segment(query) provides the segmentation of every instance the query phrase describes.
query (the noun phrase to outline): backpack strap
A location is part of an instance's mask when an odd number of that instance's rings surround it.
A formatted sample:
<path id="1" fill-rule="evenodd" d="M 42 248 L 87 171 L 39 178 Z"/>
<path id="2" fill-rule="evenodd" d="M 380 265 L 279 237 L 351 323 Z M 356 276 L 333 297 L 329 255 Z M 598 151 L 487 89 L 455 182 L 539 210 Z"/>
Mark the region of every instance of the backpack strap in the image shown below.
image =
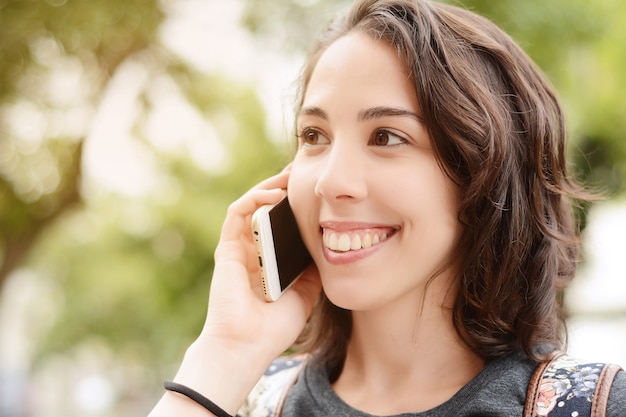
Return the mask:
<path id="1" fill-rule="evenodd" d="M 610 391 L 613 381 L 618 372 L 622 370 L 621 367 L 615 364 L 607 364 L 604 368 L 600 376 L 598 384 L 595 392 L 595 396 L 593 402 L 592 412 L 591 417 L 604 417 L 607 408 Z"/>
<path id="2" fill-rule="evenodd" d="M 529 384 L 527 393 L 524 417 L 569 417 L 573 416 L 586 417 L 604 417 L 608 400 L 610 389 L 615 376 L 621 369 L 618 365 L 581 361 L 562 354 L 549 361 L 541 363 L 536 369 Z"/>

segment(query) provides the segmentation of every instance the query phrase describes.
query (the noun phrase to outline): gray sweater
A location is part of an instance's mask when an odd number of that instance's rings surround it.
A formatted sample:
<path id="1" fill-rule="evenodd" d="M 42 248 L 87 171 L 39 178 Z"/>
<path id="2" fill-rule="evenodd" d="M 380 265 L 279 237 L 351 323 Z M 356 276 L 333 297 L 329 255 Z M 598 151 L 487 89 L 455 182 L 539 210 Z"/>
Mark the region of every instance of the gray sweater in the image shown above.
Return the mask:
<path id="1" fill-rule="evenodd" d="M 425 412 L 402 414 L 402 417 L 503 417 L 522 416 L 526 397 L 527 387 L 536 365 L 519 355 L 512 355 L 508 357 L 488 362 L 480 373 L 445 403 Z M 325 369 L 317 367 L 307 366 L 288 395 L 282 417 L 370 417 L 372 416 L 354 409 L 342 401 L 333 391 Z M 626 373 L 622 371 L 617 374 L 610 393 L 607 417 L 626 417 Z"/>

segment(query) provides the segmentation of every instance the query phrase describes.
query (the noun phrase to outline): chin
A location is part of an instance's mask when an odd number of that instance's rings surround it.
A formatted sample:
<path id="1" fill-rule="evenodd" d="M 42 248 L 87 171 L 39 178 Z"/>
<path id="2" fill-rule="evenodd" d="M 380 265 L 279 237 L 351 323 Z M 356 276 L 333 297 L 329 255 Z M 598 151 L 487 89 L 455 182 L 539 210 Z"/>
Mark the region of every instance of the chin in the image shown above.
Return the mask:
<path id="1" fill-rule="evenodd" d="M 334 284 L 336 285 L 324 285 L 324 293 L 331 303 L 340 308 L 351 311 L 365 311 L 372 310 L 380 306 L 383 302 L 380 296 L 362 285 L 356 289 L 352 286 Z"/>

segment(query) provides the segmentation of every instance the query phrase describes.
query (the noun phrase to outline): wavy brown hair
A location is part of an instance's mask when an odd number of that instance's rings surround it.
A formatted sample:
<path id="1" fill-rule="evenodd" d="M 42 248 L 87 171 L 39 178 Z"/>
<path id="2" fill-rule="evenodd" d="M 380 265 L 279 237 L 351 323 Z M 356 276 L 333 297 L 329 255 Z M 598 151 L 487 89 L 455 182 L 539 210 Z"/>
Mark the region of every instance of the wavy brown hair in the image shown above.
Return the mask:
<path id="1" fill-rule="evenodd" d="M 462 227 L 455 270 L 459 271 L 459 284 L 453 314 L 455 329 L 469 348 L 486 360 L 521 350 L 532 359 L 539 360 L 565 345 L 565 331 L 560 300 L 562 290 L 575 274 L 579 248 L 577 228 L 572 211 L 572 200 L 588 198 L 568 175 L 566 166 L 564 117 L 555 93 L 539 69 L 511 38 L 490 21 L 462 8 L 419 0 L 366 0 L 357 2 L 322 34 L 302 72 L 299 107 L 304 97 L 311 75 L 320 56 L 332 42 L 352 31 L 359 31 L 395 47 L 413 82 L 422 116 L 441 167 L 459 188 L 461 195 L 458 217 Z M 299 342 L 303 349 L 317 354 L 336 378 L 342 366 L 351 332 L 351 312 L 335 307 L 323 294 Z"/>

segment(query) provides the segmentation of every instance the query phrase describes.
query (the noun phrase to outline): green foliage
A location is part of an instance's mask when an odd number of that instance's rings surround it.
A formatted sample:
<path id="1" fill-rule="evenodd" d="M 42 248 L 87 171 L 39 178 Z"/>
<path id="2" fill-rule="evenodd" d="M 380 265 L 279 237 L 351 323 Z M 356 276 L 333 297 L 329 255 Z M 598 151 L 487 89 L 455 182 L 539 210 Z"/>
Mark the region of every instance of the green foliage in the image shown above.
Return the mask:
<path id="1" fill-rule="evenodd" d="M 230 81 L 222 75 L 198 74 L 159 47 L 155 38 L 162 16 L 156 1 L 71 0 L 58 2 L 46 1 L 0 1 L 0 127 L 0 250 L 2 263 L 0 282 L 19 266 L 28 266 L 59 288 L 58 313 L 50 330 L 38 340 L 35 355 L 42 363 L 53 354 L 67 352 L 96 336 L 120 353 L 141 350 L 144 363 L 168 364 L 198 331 L 203 321 L 213 263 L 213 253 L 227 206 L 253 184 L 282 168 L 288 159 L 286 148 L 268 139 L 264 110 L 251 87 Z M 171 154 L 155 149 L 142 134 L 144 119 L 137 119 L 132 138 L 144 144 L 159 162 L 162 186 L 158 194 L 142 198 L 109 193 L 86 200 L 82 192 L 94 193 L 81 181 L 83 142 L 87 129 L 71 134 L 52 129 L 56 116 L 81 108 L 82 123 L 88 126 L 91 110 L 98 106 L 102 93 L 119 65 L 140 51 L 147 53 L 165 76 L 172 78 L 215 131 L 225 149 L 228 161 L 225 170 L 208 171 L 197 166 L 186 154 Z M 77 77 L 85 77 L 87 90 L 72 102 L 63 102 L 44 90 L 61 64 L 76 63 Z M 23 106 L 44 123 L 42 129 L 27 138 L 15 133 L 14 108 Z M 138 103 L 144 116 L 152 110 L 145 92 Z M 53 179 L 55 184 L 43 187 Z"/>
<path id="2" fill-rule="evenodd" d="M 152 43 L 162 16 L 154 0 L 116 1 L 96 0 L 41 1 L 36 0 L 0 0 L 0 115 L 0 269 L 0 286 L 12 270 L 23 262 L 41 234 L 63 211 L 79 202 L 79 184 L 82 149 L 81 142 L 86 129 L 69 128 L 74 124 L 87 125 L 89 114 L 108 78 L 120 62 L 128 56 Z M 61 74 L 67 76 L 70 71 L 78 81 L 72 87 L 82 91 L 65 91 L 71 98 L 63 98 L 50 86 Z"/>
<path id="3" fill-rule="evenodd" d="M 33 43 L 40 37 L 52 37 L 67 54 L 82 56 L 91 55 L 97 59 L 100 67 L 110 73 L 131 52 L 143 49 L 153 41 L 155 30 L 163 17 L 155 0 L 30 0 L 5 0 L 0 3 L 0 51 L 3 63 L 0 67 L 0 97 L 5 98 L 16 93 L 15 86 L 19 84 L 21 73 L 33 65 L 45 65 L 45 62 L 37 62 L 37 55 L 33 56 Z"/>
<path id="4" fill-rule="evenodd" d="M 213 255 L 227 206 L 253 184 L 270 175 L 283 166 L 287 158 L 285 151 L 267 139 L 264 111 L 250 88 L 232 84 L 226 79 L 189 73 L 183 75 L 193 87 L 192 99 L 208 120 L 228 109 L 234 119 L 243 121 L 236 134 L 226 140 L 231 169 L 224 173 L 211 174 L 200 169 L 186 158 L 163 154 L 159 155 L 174 197 L 160 201 L 156 196 L 145 199 L 131 199 L 117 195 L 110 195 L 83 209 L 71 212 L 50 231 L 34 255 L 40 268 L 49 270 L 51 265 L 63 265 L 59 278 L 67 295 L 61 315 L 40 346 L 39 355 L 66 351 L 84 339 L 98 336 L 122 352 L 134 346 L 150 346 L 143 359 L 158 364 L 166 364 L 180 356 L 180 351 L 199 331 L 203 322 L 213 264 Z"/>
<path id="5" fill-rule="evenodd" d="M 256 37 L 262 37 L 271 48 L 280 49 L 285 53 L 299 52 L 308 50 L 315 37 L 332 18 L 337 11 L 349 4 L 350 0 L 309 0 L 287 1 L 245 0 L 245 11 L 242 22 Z"/>
<path id="6" fill-rule="evenodd" d="M 623 70 L 626 64 L 626 3 L 620 0 L 605 0 L 590 2 L 583 0 L 554 0 L 546 2 L 540 0 L 512 1 L 464 0 L 464 5 L 492 19 L 514 37 L 547 74 L 553 82 L 563 101 L 568 118 L 571 135 L 571 159 L 574 171 L 586 183 L 608 195 L 616 195 L 626 192 L 626 105 L 619 92 L 626 90 L 626 78 Z"/>

